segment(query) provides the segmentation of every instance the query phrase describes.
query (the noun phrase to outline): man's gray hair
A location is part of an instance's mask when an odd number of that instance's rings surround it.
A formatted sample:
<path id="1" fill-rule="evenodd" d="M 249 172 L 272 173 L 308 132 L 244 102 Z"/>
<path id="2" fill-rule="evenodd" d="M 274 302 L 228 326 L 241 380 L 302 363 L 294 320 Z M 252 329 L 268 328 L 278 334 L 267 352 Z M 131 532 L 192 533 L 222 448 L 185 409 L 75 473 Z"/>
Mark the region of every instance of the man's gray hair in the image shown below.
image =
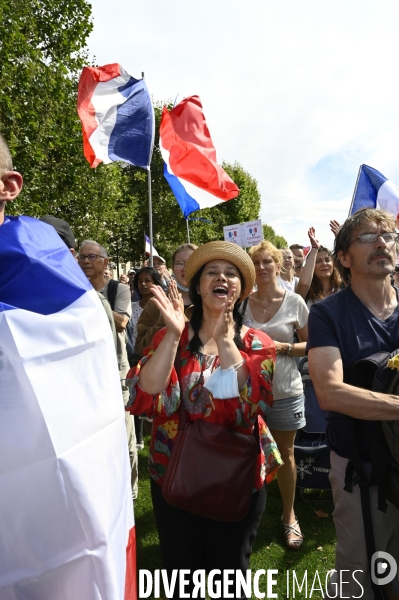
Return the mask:
<path id="1" fill-rule="evenodd" d="M 99 250 L 100 253 L 103 257 L 108 258 L 108 255 L 106 249 L 100 244 L 96 241 L 95 240 L 85 239 L 80 245 L 79 249 L 79 253 L 84 245 L 89 244 L 93 244 L 97 246 L 98 246 Z"/>
<path id="2" fill-rule="evenodd" d="M 342 265 L 339 257 L 340 251 L 344 254 L 347 252 L 352 241 L 352 236 L 355 231 L 359 230 L 364 223 L 375 223 L 384 227 L 388 231 L 394 232 L 396 223 L 395 218 L 392 214 L 380 209 L 368 208 L 361 208 L 352 215 L 348 217 L 339 230 L 335 239 L 333 256 L 335 264 L 343 281 L 347 284 L 351 283 L 350 269 Z"/>

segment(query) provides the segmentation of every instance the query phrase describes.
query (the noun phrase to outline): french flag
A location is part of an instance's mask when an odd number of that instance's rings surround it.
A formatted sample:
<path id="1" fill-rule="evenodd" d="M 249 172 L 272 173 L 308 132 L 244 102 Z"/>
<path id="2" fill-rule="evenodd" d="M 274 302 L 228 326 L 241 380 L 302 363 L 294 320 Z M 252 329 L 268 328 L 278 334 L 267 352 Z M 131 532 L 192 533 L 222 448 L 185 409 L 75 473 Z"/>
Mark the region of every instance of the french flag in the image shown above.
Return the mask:
<path id="1" fill-rule="evenodd" d="M 110 326 L 98 296 L 53 227 L 29 217 L 8 217 L 0 229 L 0 542 L 0 599 L 78 600 L 136 600 L 135 528 L 130 483 L 130 471 L 122 397 L 116 357 Z"/>
<path id="2" fill-rule="evenodd" d="M 84 67 L 78 85 L 78 112 L 82 125 L 84 154 L 91 167 L 95 167 L 102 162 L 106 164 L 119 160 L 147 169 L 150 165 L 154 143 L 155 127 L 155 120 L 153 107 L 147 87 L 143 79 L 139 80 L 132 77 L 118 64 L 110 64 L 98 68 L 90 67 Z"/>
<path id="3" fill-rule="evenodd" d="M 160 148 L 164 163 L 164 175 L 168 182 L 185 217 L 197 210 L 212 207 L 222 202 L 236 198 L 240 190 L 216 160 L 216 152 L 205 119 L 201 102 L 198 96 L 191 96 L 183 100 L 169 112 L 164 106 L 160 128 Z"/>
<path id="4" fill-rule="evenodd" d="M 144 239 L 145 251 L 146 255 L 150 255 L 151 253 L 151 244 L 150 239 L 145 233 L 144 235 Z M 159 255 L 154 246 L 153 244 L 152 247 L 152 251 L 153 256 L 159 256 Z"/>
<path id="5" fill-rule="evenodd" d="M 351 215 L 361 208 L 373 208 L 382 209 L 392 214 L 396 217 L 399 212 L 399 188 L 378 171 L 364 164 L 360 167 L 349 214 Z"/>

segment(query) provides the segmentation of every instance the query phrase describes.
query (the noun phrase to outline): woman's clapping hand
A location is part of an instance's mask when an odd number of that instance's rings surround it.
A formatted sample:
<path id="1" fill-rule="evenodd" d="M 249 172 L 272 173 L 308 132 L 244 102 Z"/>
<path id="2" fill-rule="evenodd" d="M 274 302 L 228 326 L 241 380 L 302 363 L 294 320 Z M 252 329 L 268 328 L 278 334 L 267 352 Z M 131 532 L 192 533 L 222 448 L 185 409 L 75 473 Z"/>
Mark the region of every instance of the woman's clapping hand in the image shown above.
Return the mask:
<path id="1" fill-rule="evenodd" d="M 172 282 L 169 294 L 169 299 L 161 287 L 153 285 L 151 288 L 154 298 L 153 300 L 161 313 L 166 327 L 167 327 L 169 333 L 173 333 L 179 338 L 184 329 L 185 325 L 184 311 L 182 307 L 182 302 L 180 294 L 177 291 L 176 284 L 172 285 Z"/>
<path id="2" fill-rule="evenodd" d="M 213 338 L 217 343 L 222 340 L 228 338 L 233 339 L 234 335 L 234 329 L 235 325 L 233 317 L 234 302 L 233 301 L 236 292 L 236 288 L 232 287 L 228 291 L 225 303 L 221 310 L 220 314 L 213 332 Z"/>

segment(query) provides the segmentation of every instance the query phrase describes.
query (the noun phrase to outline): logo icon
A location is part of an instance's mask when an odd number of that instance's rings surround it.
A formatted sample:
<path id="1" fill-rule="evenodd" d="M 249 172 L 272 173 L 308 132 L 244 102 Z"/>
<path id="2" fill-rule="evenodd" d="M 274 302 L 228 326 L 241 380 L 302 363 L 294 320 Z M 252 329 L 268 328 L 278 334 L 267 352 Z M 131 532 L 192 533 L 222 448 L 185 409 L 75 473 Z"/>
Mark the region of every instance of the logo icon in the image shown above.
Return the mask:
<path id="1" fill-rule="evenodd" d="M 383 551 L 379 551 L 374 553 L 371 559 L 371 577 L 374 584 L 379 585 L 385 585 L 393 581 L 396 576 L 397 572 L 397 564 L 395 560 L 389 553 Z"/>

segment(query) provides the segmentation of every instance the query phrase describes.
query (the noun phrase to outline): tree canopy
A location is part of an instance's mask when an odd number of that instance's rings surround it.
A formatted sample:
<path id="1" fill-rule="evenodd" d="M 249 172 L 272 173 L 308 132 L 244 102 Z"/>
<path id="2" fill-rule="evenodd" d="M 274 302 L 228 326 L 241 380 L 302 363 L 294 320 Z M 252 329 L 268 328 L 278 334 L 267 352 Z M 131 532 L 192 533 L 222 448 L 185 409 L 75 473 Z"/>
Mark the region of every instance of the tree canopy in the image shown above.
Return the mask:
<path id="1" fill-rule="evenodd" d="M 264 239 L 272 243 L 275 247 L 280 249 L 283 248 L 287 248 L 288 244 L 285 238 L 276 234 L 274 229 L 270 226 L 266 224 L 262 226 L 263 230 Z"/>
<path id="2" fill-rule="evenodd" d="M 9 144 L 15 166 L 24 176 L 24 189 L 18 199 L 8 206 L 9 214 L 25 214 L 36 217 L 50 213 L 68 221 L 79 243 L 86 238 L 96 239 L 108 248 L 110 256 L 117 262 L 131 261 L 136 262 L 143 258 L 144 247 L 143 234 L 149 232 L 147 172 L 128 165 L 116 163 L 91 169 L 83 156 L 81 127 L 76 108 L 77 84 L 82 67 L 91 63 L 85 42 L 92 28 L 91 7 L 85 0 L 0 0 L 0 130 Z M 256 181 L 238 162 L 222 165 L 241 190 L 237 199 L 191 214 L 189 224 L 191 242 L 198 244 L 223 237 L 223 226 L 259 218 L 261 200 Z M 177 246 L 187 241 L 186 221 L 163 175 L 163 161 L 158 147 L 159 125 L 162 103 L 156 103 L 156 140 L 151 170 L 154 246 L 168 261 Z"/>

